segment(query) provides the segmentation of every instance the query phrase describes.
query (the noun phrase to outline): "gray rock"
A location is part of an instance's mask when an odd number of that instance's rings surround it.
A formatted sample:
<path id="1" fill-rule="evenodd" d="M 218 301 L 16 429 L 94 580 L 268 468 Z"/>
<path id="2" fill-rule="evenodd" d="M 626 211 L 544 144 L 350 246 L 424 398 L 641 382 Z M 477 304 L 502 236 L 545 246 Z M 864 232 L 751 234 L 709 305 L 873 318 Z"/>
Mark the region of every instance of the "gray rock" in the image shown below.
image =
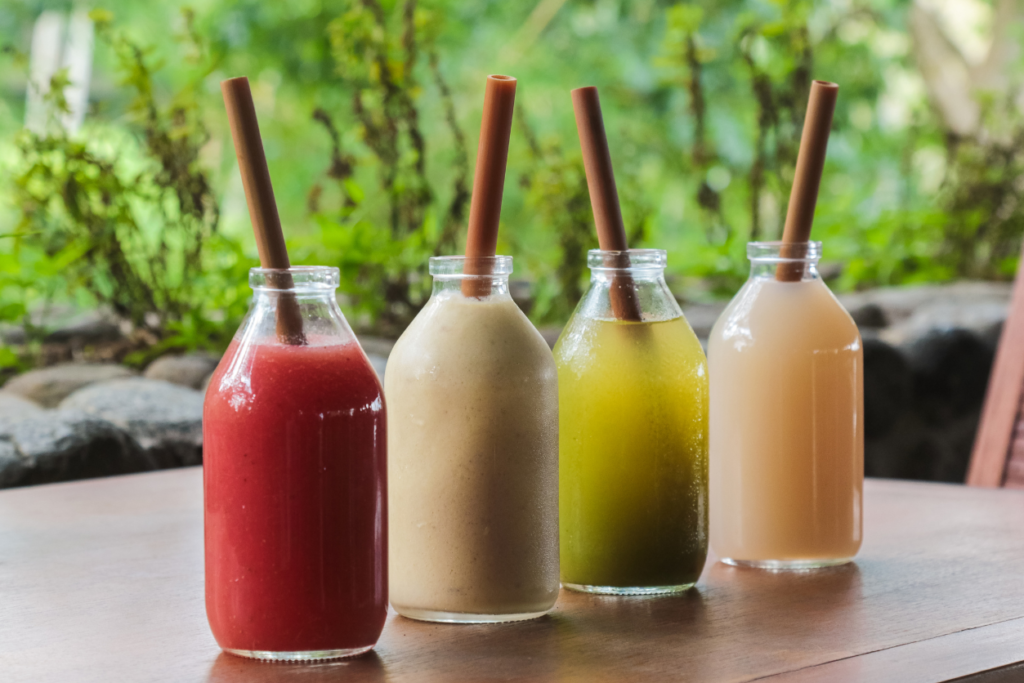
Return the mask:
<path id="1" fill-rule="evenodd" d="M 18 452 L 16 447 L 8 435 L 0 435 L 0 488 L 7 488 L 19 485 L 27 480 L 25 462 Z"/>
<path id="2" fill-rule="evenodd" d="M 29 317 L 34 327 L 48 331 L 44 338 L 45 343 L 68 343 L 79 347 L 100 342 L 117 340 L 124 336 L 119 319 L 109 309 L 103 308 L 88 310 L 83 310 L 74 306 L 50 304 L 30 311 Z M 5 324 L 0 326 L 0 341 L 9 344 L 24 344 L 28 340 L 23 326 Z"/>
<path id="3" fill-rule="evenodd" d="M 547 343 L 549 347 L 553 349 L 562 332 L 563 328 L 561 327 L 543 327 L 537 329 Z"/>
<path id="4" fill-rule="evenodd" d="M 383 382 L 386 370 L 387 358 L 379 355 L 367 353 L 367 357 L 371 365 L 381 382 Z"/>
<path id="5" fill-rule="evenodd" d="M 881 437 L 890 432 L 904 412 L 910 408 L 913 391 L 913 379 L 908 361 L 899 350 L 881 341 L 869 338 L 864 340 L 864 371 L 865 437 L 869 439 Z"/>
<path id="6" fill-rule="evenodd" d="M 11 419 L 40 414 L 44 410 L 39 405 L 17 394 L 0 390 L 0 419 Z"/>
<path id="7" fill-rule="evenodd" d="M 388 357 L 395 344 L 394 340 L 379 337 L 369 336 L 359 336 L 358 340 L 380 380 L 383 382 Z"/>
<path id="8" fill-rule="evenodd" d="M 70 343 L 78 346 L 120 339 L 123 335 L 117 317 L 107 310 L 100 309 L 76 313 L 60 321 L 46 337 L 44 341 L 54 343 Z M 44 322 L 43 327 L 51 327 L 52 323 L 48 324 Z"/>
<path id="9" fill-rule="evenodd" d="M 906 411 L 899 419 L 895 427 L 882 439 L 865 439 L 865 472 L 866 476 L 963 483 L 969 463 L 973 441 L 980 415 L 977 411 L 960 417 L 938 427 L 928 424 L 912 411 Z"/>
<path id="10" fill-rule="evenodd" d="M 909 318 L 922 309 L 937 305 L 959 307 L 990 303 L 1007 305 L 1012 293 L 1012 283 L 1004 283 L 963 281 L 950 284 L 879 288 L 862 292 L 840 294 L 839 298 L 848 311 L 853 311 L 867 304 L 874 304 L 882 309 L 890 325 L 896 325 Z"/>
<path id="11" fill-rule="evenodd" d="M 386 359 L 389 355 L 395 344 L 395 340 L 372 336 L 361 336 L 357 338 L 364 351 L 369 355 L 376 355 L 381 356 Z"/>
<path id="12" fill-rule="evenodd" d="M 509 295 L 525 314 L 529 315 L 533 307 L 535 302 L 533 294 L 534 290 L 533 283 L 527 280 L 520 280 L 514 279 L 509 281 Z"/>
<path id="13" fill-rule="evenodd" d="M 936 329 L 904 348 L 913 377 L 915 409 L 931 425 L 942 426 L 957 418 L 980 410 L 985 394 L 993 358 L 992 350 L 975 334 L 963 329 L 946 330 Z"/>
<path id="14" fill-rule="evenodd" d="M 860 330 L 884 328 L 888 326 L 889 322 L 884 310 L 882 307 L 874 303 L 866 303 L 859 307 L 848 311 Z"/>
<path id="15" fill-rule="evenodd" d="M 707 304 L 691 303 L 683 307 L 684 315 L 698 338 L 704 340 L 708 339 L 714 325 L 728 304 L 728 302 L 719 302 Z"/>
<path id="16" fill-rule="evenodd" d="M 173 355 L 163 356 L 152 362 L 144 371 L 143 376 L 148 379 L 159 380 L 195 389 L 199 389 L 203 385 L 203 381 L 212 374 L 219 361 L 217 357 L 206 354 L 189 354 L 177 356 Z"/>
<path id="17" fill-rule="evenodd" d="M 156 462 L 148 458 L 128 435 L 106 420 L 75 410 L 46 410 L 35 414 L 16 417 L 0 417 L 0 486 L 5 487 L 73 480 L 157 469 Z"/>
<path id="18" fill-rule="evenodd" d="M 139 444 L 145 454 L 160 467 L 170 467 L 200 464 L 202 459 L 202 421 L 203 395 L 195 390 L 161 381 L 142 378 L 131 378 L 110 381 L 88 386 L 67 397 L 60 406 L 66 409 L 77 409 L 104 419 L 124 430 Z"/>
<path id="19" fill-rule="evenodd" d="M 132 370 L 116 364 L 72 364 L 57 365 L 42 369 L 32 370 L 11 379 L 4 386 L 2 390 L 20 395 L 45 407 L 54 407 L 76 390 L 95 383 L 121 378 L 130 377 L 135 374 Z"/>
<path id="20" fill-rule="evenodd" d="M 21 345 L 27 343 L 28 339 L 23 327 L 7 323 L 0 323 L 0 344 L 11 345 Z"/>
<path id="21" fill-rule="evenodd" d="M 1008 315 L 1008 302 L 984 301 L 974 302 L 942 302 L 923 305 L 910 316 L 902 321 L 891 326 L 879 333 L 880 337 L 891 344 L 902 346 L 911 344 L 935 331 L 948 331 L 956 329 L 968 330 L 980 336 L 992 334 L 990 330 L 1000 328 Z"/>

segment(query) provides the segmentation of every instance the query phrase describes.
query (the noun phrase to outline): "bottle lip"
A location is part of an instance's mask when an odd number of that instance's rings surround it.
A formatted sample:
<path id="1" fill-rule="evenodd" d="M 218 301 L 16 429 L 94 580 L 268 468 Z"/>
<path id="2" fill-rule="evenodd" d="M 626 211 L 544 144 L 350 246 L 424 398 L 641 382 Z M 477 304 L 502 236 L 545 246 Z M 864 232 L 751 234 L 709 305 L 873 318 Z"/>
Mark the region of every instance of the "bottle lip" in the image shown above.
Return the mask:
<path id="1" fill-rule="evenodd" d="M 631 272 L 644 271 L 661 271 L 667 266 L 667 250 L 659 249 L 631 249 L 623 251 L 592 249 L 588 251 L 588 266 L 593 271 L 627 271 Z"/>
<path id="2" fill-rule="evenodd" d="M 429 272 L 431 276 L 448 279 L 486 278 L 506 277 L 513 272 L 513 257 L 500 255 L 490 257 L 469 257 L 458 255 L 456 256 L 437 256 L 429 258 Z M 471 269 L 479 272 L 465 272 Z"/>
<path id="3" fill-rule="evenodd" d="M 287 289 L 299 292 L 326 292 L 335 290 L 340 282 L 340 271 L 338 267 L 320 266 L 293 266 L 286 269 L 275 269 L 255 267 L 249 270 L 249 284 L 253 290 L 279 290 Z M 282 283 L 275 278 L 282 274 L 290 274 L 291 282 L 286 285 L 287 279 Z"/>
<path id="4" fill-rule="evenodd" d="M 820 259 L 822 252 L 822 241 L 812 241 L 797 243 L 787 243 L 780 241 L 760 241 L 747 243 L 747 255 L 749 260 L 753 262 L 798 263 L 814 263 Z"/>

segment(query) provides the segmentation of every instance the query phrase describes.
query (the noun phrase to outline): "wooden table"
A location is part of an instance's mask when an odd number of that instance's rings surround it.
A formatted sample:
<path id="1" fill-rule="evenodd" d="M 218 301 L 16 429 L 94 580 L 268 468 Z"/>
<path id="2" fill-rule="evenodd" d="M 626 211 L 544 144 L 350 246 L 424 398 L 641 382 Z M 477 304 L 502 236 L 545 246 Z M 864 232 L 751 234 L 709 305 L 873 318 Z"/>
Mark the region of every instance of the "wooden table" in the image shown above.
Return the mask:
<path id="1" fill-rule="evenodd" d="M 1024 492 L 877 480 L 866 484 L 865 545 L 855 565 L 811 573 L 777 574 L 738 569 L 710 561 L 697 588 L 682 597 L 611 598 L 563 592 L 553 614 L 538 620 L 507 625 L 459 626 L 422 624 L 391 615 L 375 652 L 358 659 L 313 666 L 256 663 L 221 654 L 207 628 L 203 603 L 201 469 L 188 469 L 0 491 L 0 681 L 194 682 L 417 681 L 751 681 L 936 681 L 968 676 L 987 682 L 1024 680 L 1024 623 Z"/>

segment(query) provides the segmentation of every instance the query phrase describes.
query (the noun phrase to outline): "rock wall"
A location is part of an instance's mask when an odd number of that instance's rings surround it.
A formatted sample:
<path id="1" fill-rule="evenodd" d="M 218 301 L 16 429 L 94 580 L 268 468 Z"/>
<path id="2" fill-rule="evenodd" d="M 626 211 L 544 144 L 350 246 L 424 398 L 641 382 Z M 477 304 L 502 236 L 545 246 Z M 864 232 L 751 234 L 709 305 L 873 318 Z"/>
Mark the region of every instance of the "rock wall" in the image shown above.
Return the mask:
<path id="1" fill-rule="evenodd" d="M 960 482 L 964 481 L 994 354 L 1010 298 L 1011 284 L 965 282 L 951 285 L 882 289 L 839 297 L 861 327 L 865 352 L 865 472 L 869 476 Z M 31 371 L 8 381 L 0 391 L 0 488 L 199 464 L 202 457 L 202 395 L 218 359 L 207 355 L 160 357 L 140 375 L 119 365 L 71 363 Z M 683 306 L 696 335 L 705 341 L 725 303 Z M 383 377 L 393 341 L 365 336 L 360 339 L 377 373 Z M 549 327 L 541 332 L 552 346 L 561 330 Z"/>
<path id="2" fill-rule="evenodd" d="M 1012 292 L 1011 283 L 962 282 L 949 285 L 885 288 L 838 297 L 861 328 L 865 355 L 865 473 L 869 476 L 951 482 L 964 482 L 994 356 Z M 684 306 L 688 318 L 700 338 L 705 341 L 725 304 Z"/>

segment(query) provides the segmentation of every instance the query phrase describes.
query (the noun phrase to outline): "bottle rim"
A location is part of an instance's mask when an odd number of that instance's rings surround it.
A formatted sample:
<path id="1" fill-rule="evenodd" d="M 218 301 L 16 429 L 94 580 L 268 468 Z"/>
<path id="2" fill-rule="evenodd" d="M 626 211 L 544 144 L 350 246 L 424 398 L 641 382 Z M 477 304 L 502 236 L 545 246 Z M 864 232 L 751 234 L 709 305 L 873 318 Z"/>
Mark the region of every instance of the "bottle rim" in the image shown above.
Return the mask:
<path id="1" fill-rule="evenodd" d="M 747 255 L 750 262 L 767 263 L 815 263 L 822 257 L 822 241 L 812 241 L 796 243 L 788 243 L 780 241 L 759 241 L 747 243 Z"/>
<path id="2" fill-rule="evenodd" d="M 491 257 L 469 257 L 461 255 L 453 256 L 435 256 L 429 258 L 429 274 L 437 278 L 452 279 L 485 278 L 500 278 L 509 276 L 513 271 L 513 258 L 509 256 L 498 255 Z M 480 273 L 465 272 L 468 266 Z"/>
<path id="3" fill-rule="evenodd" d="M 667 250 L 661 249 L 646 249 L 610 250 L 593 249 L 588 251 L 588 266 L 593 271 L 626 271 L 630 272 L 643 271 L 663 271 L 667 264 Z"/>
<path id="4" fill-rule="evenodd" d="M 326 292 L 335 290 L 340 285 L 340 271 L 338 267 L 322 266 L 293 266 L 286 269 L 277 269 L 257 267 L 251 268 L 249 272 L 249 285 L 254 290 L 293 290 L 297 292 Z M 290 284 L 286 279 L 283 283 L 276 278 L 284 273 L 291 276 Z"/>

